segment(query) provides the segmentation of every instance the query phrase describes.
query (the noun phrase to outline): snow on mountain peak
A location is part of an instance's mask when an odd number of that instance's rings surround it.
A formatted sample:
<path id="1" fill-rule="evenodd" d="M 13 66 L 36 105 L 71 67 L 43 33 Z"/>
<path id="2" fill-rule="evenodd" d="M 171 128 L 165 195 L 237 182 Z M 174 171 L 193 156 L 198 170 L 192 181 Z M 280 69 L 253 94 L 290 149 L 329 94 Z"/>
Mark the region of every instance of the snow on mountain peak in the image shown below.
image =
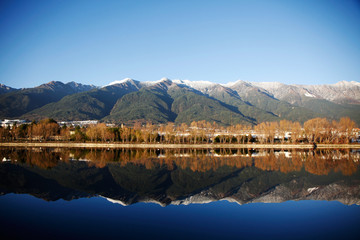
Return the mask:
<path id="1" fill-rule="evenodd" d="M 120 84 L 130 81 L 134 80 L 130 78 L 126 78 L 122 80 L 116 80 L 112 82 L 107 85 L 104 86 L 104 87 L 113 85 Z"/>
<path id="2" fill-rule="evenodd" d="M 250 83 L 243 80 L 238 80 L 234 82 L 229 82 L 225 84 L 221 84 L 226 87 L 230 87 L 234 86 L 238 84 L 250 84 Z"/>
<path id="3" fill-rule="evenodd" d="M 312 94 L 307 91 L 303 94 L 307 97 L 313 98 L 317 97 L 316 96 Z"/>
<path id="4" fill-rule="evenodd" d="M 148 82 L 149 83 L 153 85 L 158 83 L 167 82 L 171 82 L 173 81 L 165 77 L 164 77 L 162 78 L 161 79 L 156 81 Z"/>
<path id="5" fill-rule="evenodd" d="M 181 84 L 185 85 L 198 90 L 200 89 L 204 89 L 218 84 L 208 81 L 199 81 L 181 80 L 173 80 L 174 83 Z"/>
<path id="6" fill-rule="evenodd" d="M 337 99 L 355 99 L 355 101 L 360 102 L 359 93 L 360 83 L 355 81 L 341 81 L 335 84 L 313 85 L 290 85 L 278 82 L 249 82 L 241 80 L 224 84 L 221 84 L 208 81 L 201 81 L 179 80 L 181 79 L 172 80 L 165 78 L 159 79 L 161 80 L 140 82 L 136 81 L 135 85 L 139 88 L 153 86 L 159 83 L 159 87 L 168 88 L 172 86 L 179 85 L 187 86 L 203 93 L 208 94 L 214 91 L 222 91 L 221 87 L 230 88 L 235 88 L 242 91 L 247 91 L 248 88 L 255 88 L 268 93 L 281 100 L 285 100 L 291 95 L 303 96 L 311 98 L 316 98 L 325 99 L 330 101 L 334 101 Z M 118 84 L 123 84 L 127 82 L 134 83 L 131 78 L 124 78 L 126 79 L 111 82 L 108 86 Z"/>
<path id="7" fill-rule="evenodd" d="M 168 81 L 173 82 L 173 81 L 169 79 L 164 77 L 164 78 L 159 79 L 161 80 L 153 81 L 145 81 L 140 83 L 144 85 L 142 86 L 151 86 L 159 83 L 166 82 Z"/>
<path id="8" fill-rule="evenodd" d="M 252 84 L 255 86 L 260 87 L 266 89 L 274 89 L 279 88 L 283 86 L 284 86 L 284 84 L 279 82 L 253 82 Z"/>
<path id="9" fill-rule="evenodd" d="M 12 89 L 10 87 L 0 83 L 0 88 L 8 89 Z"/>
<path id="10" fill-rule="evenodd" d="M 360 86 L 360 82 L 353 81 L 349 82 L 353 84 L 353 85 Z"/>
<path id="11" fill-rule="evenodd" d="M 333 86 L 342 87 L 347 87 L 356 86 L 360 86 L 360 83 L 355 81 L 348 81 L 342 80 L 344 81 L 341 81 L 337 83 L 333 84 Z"/>

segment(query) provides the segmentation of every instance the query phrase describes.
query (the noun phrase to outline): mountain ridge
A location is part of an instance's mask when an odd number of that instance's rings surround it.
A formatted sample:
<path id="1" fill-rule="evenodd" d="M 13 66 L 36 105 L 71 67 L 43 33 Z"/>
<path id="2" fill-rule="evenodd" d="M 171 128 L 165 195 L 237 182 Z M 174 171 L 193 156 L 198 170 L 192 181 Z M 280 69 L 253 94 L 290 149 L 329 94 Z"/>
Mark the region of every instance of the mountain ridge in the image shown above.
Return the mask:
<path id="1" fill-rule="evenodd" d="M 59 81 L 51 81 L 51 82 L 43 84 L 34 88 L 26 88 L 14 90 L 1 95 L 0 96 L 0 117 L 18 117 L 29 112 L 33 110 L 41 107 L 47 104 L 58 101 L 67 95 L 89 90 L 93 87 L 90 85 L 86 85 L 69 83 L 65 84 Z"/>
<path id="2" fill-rule="evenodd" d="M 347 116 L 360 124 L 360 83 L 353 81 L 342 81 L 335 84 L 321 85 L 289 85 L 277 82 L 257 83 L 239 80 L 239 81 L 222 84 L 205 81 L 194 81 L 163 78 L 157 81 L 140 81 L 129 78 L 112 82 L 102 87 L 97 87 L 93 85 L 85 85 L 74 82 L 64 83 L 57 81 L 52 81 L 34 88 L 19 89 L 0 95 L 0 118 L 9 118 L 20 117 L 30 119 L 40 119 L 48 117 L 58 120 L 80 120 L 95 119 L 103 121 L 133 123 L 137 121 L 159 123 L 173 122 L 178 123 L 205 120 L 211 122 L 216 122 L 222 125 L 245 124 L 255 124 L 266 121 L 277 121 L 283 119 L 302 122 L 317 117 L 326 117 L 330 119 L 337 119 Z"/>

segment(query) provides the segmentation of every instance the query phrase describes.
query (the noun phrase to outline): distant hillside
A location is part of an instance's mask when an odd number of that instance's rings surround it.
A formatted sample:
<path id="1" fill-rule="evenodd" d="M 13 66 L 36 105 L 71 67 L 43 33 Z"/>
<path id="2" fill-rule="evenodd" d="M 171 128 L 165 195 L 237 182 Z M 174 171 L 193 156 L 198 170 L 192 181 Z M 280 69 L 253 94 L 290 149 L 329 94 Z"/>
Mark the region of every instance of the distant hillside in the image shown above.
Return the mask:
<path id="1" fill-rule="evenodd" d="M 173 101 L 168 95 L 160 92 L 152 91 L 148 89 L 142 89 L 136 92 L 130 93 L 123 97 L 118 100 L 114 106 L 110 113 L 105 119 L 112 122 L 131 122 L 135 120 L 139 120 L 143 122 L 149 121 L 155 123 L 165 123 L 170 121 L 173 122 L 177 116 L 171 110 L 171 104 L 168 104 Z"/>
<path id="2" fill-rule="evenodd" d="M 4 118 L 8 117 L 11 118 L 15 117 L 19 117 L 28 112 L 41 107 L 52 102 L 57 102 L 65 96 L 93 88 L 91 86 L 76 84 L 72 82 L 67 84 L 60 82 L 53 81 L 34 88 L 29 88 L 16 90 L 2 95 L 0 95 L 0 118 Z"/>
<path id="3" fill-rule="evenodd" d="M 223 125 L 242 124 L 255 124 L 266 121 L 277 121 L 282 119 L 303 122 L 316 117 L 324 117 L 337 120 L 342 117 L 348 116 L 360 125 L 360 84 L 356 82 L 342 82 L 330 85 L 313 85 L 309 86 L 297 85 L 288 85 L 280 83 L 254 83 L 242 81 L 225 84 L 220 84 L 203 81 L 174 80 L 164 79 L 153 82 L 142 82 L 130 79 L 119 80 L 99 89 L 92 85 L 84 85 L 72 82 L 66 84 L 59 82 L 52 82 L 33 88 L 14 90 L 0 95 L 0 118 L 15 118 L 40 119 L 49 117 L 58 120 L 82 120 L 95 119 L 108 122 L 133 124 L 135 121 L 159 123 L 173 122 L 178 123 L 190 123 L 194 121 L 205 120 Z"/>
<path id="4" fill-rule="evenodd" d="M 279 83 L 254 83 L 252 84 L 259 87 L 264 91 L 270 94 L 275 98 L 285 101 L 296 106 L 303 107 L 323 116 L 332 119 L 339 119 L 344 116 L 348 116 L 349 117 L 358 123 L 360 123 L 360 83 L 354 81 L 350 82 L 343 81 L 338 83 L 329 85 L 287 85 Z"/>
<path id="5" fill-rule="evenodd" d="M 121 98 L 114 106 L 110 114 L 104 120 L 115 122 L 126 122 L 130 123 L 136 120 L 144 122 L 163 123 L 170 122 L 182 123 L 184 122 L 189 124 L 193 121 L 204 120 L 210 122 L 214 121 L 226 125 L 230 124 L 243 123 L 248 124 L 253 123 L 252 121 L 233 108 L 229 108 L 224 104 L 218 101 L 196 93 L 189 88 L 180 86 L 168 80 L 149 86 L 145 86 L 139 91 L 128 94 Z"/>
<path id="6" fill-rule="evenodd" d="M 289 103 L 285 101 L 279 100 L 255 87 L 254 87 L 242 82 L 239 82 L 231 86 L 231 89 L 235 90 L 243 100 L 254 106 L 267 112 L 272 113 L 279 119 L 286 119 L 294 121 L 304 122 L 309 119 L 319 116 L 322 117 L 322 115 L 314 112 L 312 110 L 296 106 Z"/>
<path id="7" fill-rule="evenodd" d="M 113 106 L 119 98 L 127 94 L 138 90 L 138 88 L 129 82 L 126 83 L 108 86 L 98 89 L 93 89 L 89 91 L 74 94 L 67 96 L 56 102 L 48 104 L 42 107 L 24 114 L 22 117 L 32 119 L 39 119 L 48 117 L 60 120 L 78 120 L 97 119 L 101 119 L 109 114 Z"/>
<path id="8" fill-rule="evenodd" d="M 203 95 L 198 94 L 192 91 L 187 90 L 183 88 L 172 88 L 169 94 L 173 97 L 174 101 L 172 105 L 172 109 L 177 115 L 176 122 L 179 123 L 185 122 L 185 123 L 189 124 L 193 121 L 205 120 L 209 122 L 213 122 L 220 123 L 225 125 L 242 124 L 253 124 L 256 122 L 248 117 L 244 115 L 233 106 L 228 105 L 220 101 L 212 99 Z"/>

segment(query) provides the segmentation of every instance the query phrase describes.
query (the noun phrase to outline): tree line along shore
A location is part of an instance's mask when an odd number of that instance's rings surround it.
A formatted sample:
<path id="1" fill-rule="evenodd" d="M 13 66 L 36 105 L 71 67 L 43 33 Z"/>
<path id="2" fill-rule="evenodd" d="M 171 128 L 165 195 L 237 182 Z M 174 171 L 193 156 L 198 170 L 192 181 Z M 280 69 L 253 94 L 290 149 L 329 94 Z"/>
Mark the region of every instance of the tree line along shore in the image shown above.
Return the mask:
<path id="1" fill-rule="evenodd" d="M 84 127 L 74 126 L 60 126 L 54 119 L 45 119 L 38 122 L 33 121 L 31 124 L 23 124 L 5 128 L 0 127 L 0 142 L 6 143 L 15 142 L 51 142 L 64 143 L 69 142 L 73 143 L 110 144 L 136 144 L 140 146 L 144 144 L 152 145 L 163 144 L 201 145 L 205 146 L 210 144 L 214 145 L 262 145 L 266 146 L 273 145 L 290 145 L 299 146 L 303 145 L 310 146 L 316 144 L 326 144 L 341 145 L 359 142 L 359 130 L 350 118 L 345 117 L 337 121 L 330 121 L 325 118 L 316 118 L 306 121 L 303 125 L 298 122 L 294 122 L 286 120 L 282 120 L 278 122 L 264 122 L 254 126 L 237 124 L 237 125 L 225 127 L 217 124 L 204 121 L 195 121 L 188 125 L 184 123 L 178 124 L 170 123 L 157 125 L 150 123 L 143 124 L 137 122 L 132 126 L 108 126 L 104 123 L 93 124 Z"/>

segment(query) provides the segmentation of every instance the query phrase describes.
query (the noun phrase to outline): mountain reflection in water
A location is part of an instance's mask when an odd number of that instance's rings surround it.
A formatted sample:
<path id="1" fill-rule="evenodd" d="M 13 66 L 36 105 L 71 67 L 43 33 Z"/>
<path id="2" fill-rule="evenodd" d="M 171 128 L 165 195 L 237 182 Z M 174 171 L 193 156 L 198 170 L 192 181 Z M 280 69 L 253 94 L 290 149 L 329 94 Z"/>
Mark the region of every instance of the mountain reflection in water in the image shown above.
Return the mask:
<path id="1" fill-rule="evenodd" d="M 177 149 L 156 150 L 152 149 L 93 149 L 33 148 L 29 149 L 21 148 L 0 148 L 0 189 L 2 194 L 13 193 L 26 193 L 50 201 L 61 199 L 70 200 L 84 197 L 101 196 L 112 202 L 128 205 L 138 202 L 155 202 L 165 206 L 169 204 L 180 204 L 203 203 L 225 199 L 241 204 L 255 202 L 281 202 L 291 200 L 335 200 L 347 204 L 360 204 L 360 181 L 359 166 L 360 152 L 352 150 L 327 150 L 305 151 L 297 150 L 283 151 L 277 150 L 217 149 L 213 150 Z"/>

